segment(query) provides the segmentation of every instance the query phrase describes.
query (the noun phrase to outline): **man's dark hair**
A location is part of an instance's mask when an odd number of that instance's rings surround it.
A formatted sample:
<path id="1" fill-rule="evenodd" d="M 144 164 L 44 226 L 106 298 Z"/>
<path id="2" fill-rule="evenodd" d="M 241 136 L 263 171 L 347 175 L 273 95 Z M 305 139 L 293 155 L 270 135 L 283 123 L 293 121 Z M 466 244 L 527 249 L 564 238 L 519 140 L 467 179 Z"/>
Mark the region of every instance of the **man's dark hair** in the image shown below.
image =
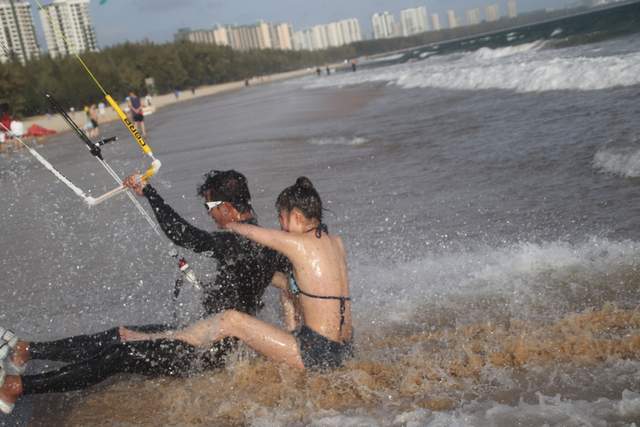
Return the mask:
<path id="1" fill-rule="evenodd" d="M 311 182 L 307 177 L 299 177 L 294 185 L 286 188 L 278 197 L 276 203 L 276 208 L 279 212 L 282 211 L 290 212 L 295 208 L 299 209 L 307 219 L 316 219 L 322 223 L 322 202 L 318 193 Z"/>
<path id="2" fill-rule="evenodd" d="M 231 203 L 239 212 L 244 213 L 252 210 L 251 199 L 246 177 L 242 174 L 234 170 L 223 171 L 214 170 L 204 175 L 205 179 L 203 183 L 198 189 L 198 195 L 205 198 L 209 192 L 215 201 L 222 201 Z"/>

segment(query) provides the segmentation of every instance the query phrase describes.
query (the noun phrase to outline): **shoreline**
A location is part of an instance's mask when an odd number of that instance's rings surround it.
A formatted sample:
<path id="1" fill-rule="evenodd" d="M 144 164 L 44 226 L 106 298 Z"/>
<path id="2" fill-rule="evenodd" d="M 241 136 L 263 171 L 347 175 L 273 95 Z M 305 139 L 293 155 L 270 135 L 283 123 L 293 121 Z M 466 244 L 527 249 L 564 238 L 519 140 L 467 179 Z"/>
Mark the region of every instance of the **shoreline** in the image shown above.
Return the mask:
<path id="1" fill-rule="evenodd" d="M 174 93 L 159 95 L 152 98 L 152 108 L 154 113 L 167 106 L 200 98 L 229 92 L 245 88 L 245 80 L 197 87 L 194 93 L 190 90 L 180 91 L 180 95 L 177 99 Z M 57 115 L 41 115 L 29 117 L 23 120 L 25 131 L 34 124 L 38 125 L 56 132 L 56 134 L 64 133 L 71 130 L 61 116 Z M 249 79 L 249 87 L 258 86 L 314 74 L 315 68 L 304 69 L 255 77 Z M 107 105 L 104 114 L 99 116 L 99 124 L 103 124 L 119 120 L 119 118 L 113 109 Z M 69 114 L 72 119 L 82 128 L 87 120 L 84 111 L 75 111 Z M 45 140 L 48 137 L 42 137 L 41 140 Z"/>

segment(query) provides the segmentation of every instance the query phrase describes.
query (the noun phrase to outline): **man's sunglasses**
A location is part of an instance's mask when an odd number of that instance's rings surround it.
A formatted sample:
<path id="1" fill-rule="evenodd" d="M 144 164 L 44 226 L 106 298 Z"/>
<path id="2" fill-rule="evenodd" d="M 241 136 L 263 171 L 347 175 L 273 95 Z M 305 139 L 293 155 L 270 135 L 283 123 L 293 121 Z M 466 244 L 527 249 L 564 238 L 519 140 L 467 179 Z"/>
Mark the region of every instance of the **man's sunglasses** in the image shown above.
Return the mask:
<path id="1" fill-rule="evenodd" d="M 208 212 L 215 208 L 219 206 L 223 203 L 225 202 L 221 201 L 212 201 L 210 202 L 205 202 L 204 205 Z"/>

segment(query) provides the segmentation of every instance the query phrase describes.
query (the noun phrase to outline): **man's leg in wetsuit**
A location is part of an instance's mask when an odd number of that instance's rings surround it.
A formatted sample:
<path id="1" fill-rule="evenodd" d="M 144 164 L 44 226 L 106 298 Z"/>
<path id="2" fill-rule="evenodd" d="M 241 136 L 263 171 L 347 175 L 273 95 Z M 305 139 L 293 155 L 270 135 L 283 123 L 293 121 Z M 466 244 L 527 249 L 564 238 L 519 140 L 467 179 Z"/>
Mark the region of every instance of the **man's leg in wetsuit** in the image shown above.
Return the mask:
<path id="1" fill-rule="evenodd" d="M 98 383 L 113 375 L 120 373 L 127 373 L 151 376 L 186 376 L 191 373 L 222 366 L 224 362 L 223 357 L 232 346 L 234 341 L 229 340 L 219 343 L 209 351 L 203 351 L 183 342 L 170 340 L 157 340 L 153 341 L 121 342 L 106 347 L 103 351 L 94 357 L 87 360 L 65 366 L 58 370 L 36 375 L 22 376 L 22 386 L 23 394 L 30 394 L 66 392 L 85 388 Z"/>
<path id="2" fill-rule="evenodd" d="M 80 335 L 53 341 L 43 342 L 30 342 L 28 348 L 30 360 L 45 360 L 67 362 L 77 362 L 93 358 L 102 352 L 109 346 L 120 343 L 120 339 L 118 328 L 113 328 L 106 331 L 90 335 Z M 173 325 L 157 324 L 152 325 L 134 326 L 127 326 L 128 329 L 144 332 L 159 332 L 173 328 Z"/>

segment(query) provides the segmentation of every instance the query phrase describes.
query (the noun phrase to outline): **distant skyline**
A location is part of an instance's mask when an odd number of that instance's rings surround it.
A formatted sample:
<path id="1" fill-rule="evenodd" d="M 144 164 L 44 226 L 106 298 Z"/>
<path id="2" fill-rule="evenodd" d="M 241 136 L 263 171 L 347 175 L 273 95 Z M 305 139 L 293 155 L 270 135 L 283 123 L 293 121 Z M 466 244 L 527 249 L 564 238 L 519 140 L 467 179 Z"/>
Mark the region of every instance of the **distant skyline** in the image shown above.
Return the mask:
<path id="1" fill-rule="evenodd" d="M 506 14 L 506 0 L 433 0 L 429 1 L 405 0 L 321 0 L 302 2 L 298 0 L 107 0 L 103 6 L 98 0 L 91 0 L 91 14 L 100 47 L 131 41 L 150 40 L 156 42 L 172 41 L 174 35 L 179 28 L 188 27 L 193 29 L 211 28 L 216 24 L 250 24 L 262 19 L 269 22 L 287 22 L 292 24 L 295 30 L 348 18 L 358 18 L 362 27 L 364 36 L 369 38 L 371 34 L 371 16 L 377 12 L 388 11 L 397 16 L 402 9 L 426 6 L 429 14 L 440 13 L 441 21 L 446 23 L 445 14 L 448 9 L 455 9 L 459 18 L 464 18 L 464 10 L 471 8 L 484 8 L 486 4 L 499 3 L 501 15 Z M 563 8 L 570 4 L 576 4 L 574 0 L 518 0 L 518 13 L 545 8 Z M 42 48 L 46 48 L 37 16 L 35 3 L 31 1 Z"/>

